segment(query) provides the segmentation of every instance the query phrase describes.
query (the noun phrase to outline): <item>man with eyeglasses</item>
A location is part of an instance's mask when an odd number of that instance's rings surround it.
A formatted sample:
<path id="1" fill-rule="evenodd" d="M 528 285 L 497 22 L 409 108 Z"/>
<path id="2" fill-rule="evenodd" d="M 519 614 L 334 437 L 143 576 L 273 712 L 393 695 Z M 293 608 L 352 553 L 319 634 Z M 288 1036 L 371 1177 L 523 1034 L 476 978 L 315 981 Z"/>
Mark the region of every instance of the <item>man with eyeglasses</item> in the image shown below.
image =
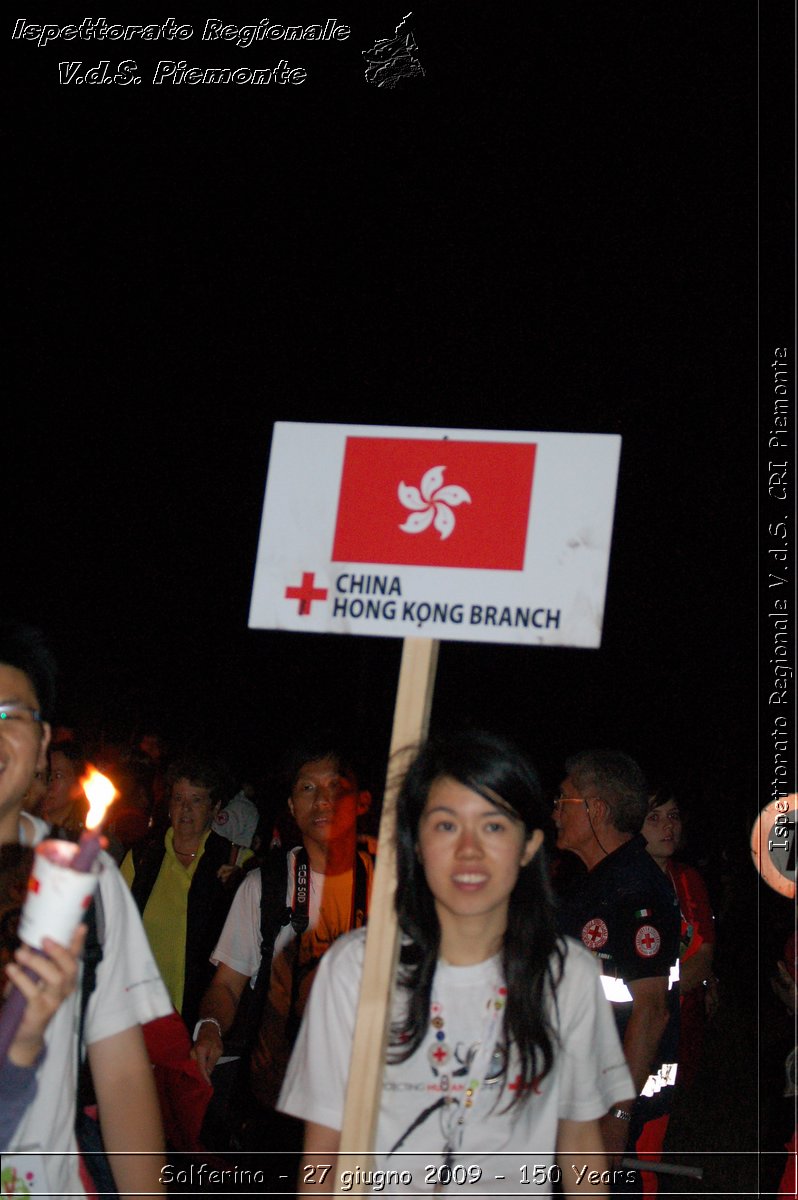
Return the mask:
<path id="1" fill-rule="evenodd" d="M 87 1008 L 82 1045 L 77 1045 L 81 997 L 79 989 L 62 1001 L 45 1033 L 45 1056 L 38 1070 L 38 1092 L 14 1128 L 4 1154 L 4 1171 L 16 1171 L 21 1180 L 29 1176 L 31 1190 L 41 1195 L 84 1195 L 75 1130 L 78 1065 L 86 1049 L 97 1097 L 106 1149 L 110 1156 L 118 1192 L 134 1197 L 162 1193 L 163 1137 L 158 1100 L 140 1025 L 171 1012 L 171 1004 L 151 955 L 137 911 L 113 861 L 103 853 L 99 882 L 105 933 L 92 1001 Z M 0 847 L 3 851 L 0 878 L 0 906 L 4 911 L 4 928 L 11 929 L 13 908 L 19 904 L 30 869 L 31 847 L 49 836 L 49 825 L 23 811 L 23 800 L 35 771 L 45 770 L 55 687 L 55 664 L 39 633 L 23 625 L 0 625 Z"/>
<path id="2" fill-rule="evenodd" d="M 612 1109 L 601 1122 L 608 1153 L 621 1155 L 629 1141 L 639 1153 L 661 1150 L 675 1083 L 678 1040 L 678 961 L 680 918 L 675 893 L 648 853 L 640 831 L 647 812 L 648 792 L 642 770 L 629 756 L 617 751 L 586 751 L 566 760 L 566 775 L 553 809 L 558 849 L 575 853 L 587 869 L 587 875 L 575 880 L 560 904 L 560 930 L 580 941 L 594 953 L 600 965 L 605 994 L 611 1002 L 627 1062 L 639 1095 Z M 641 1181 L 644 1194 L 656 1193 L 656 1179 L 647 1171 Z"/>
<path id="3" fill-rule="evenodd" d="M 242 999 L 247 995 L 254 1038 L 244 1035 L 244 1058 L 250 1050 L 249 1078 L 252 1106 L 243 1127 L 244 1150 L 300 1150 L 303 1124 L 276 1112 L 274 1108 L 315 971 L 324 953 L 338 936 L 365 923 L 373 875 L 373 855 L 358 841 L 357 820 L 370 807 L 371 795 L 360 789 L 355 772 L 340 751 L 321 738 L 294 747 L 287 756 L 283 772 L 289 810 L 301 837 L 301 846 L 273 848 L 262 868 L 248 872 L 237 892 L 211 961 L 217 965 L 216 974 L 200 1005 L 193 1055 L 208 1080 L 224 1051 L 224 1039 L 234 1025 Z"/>

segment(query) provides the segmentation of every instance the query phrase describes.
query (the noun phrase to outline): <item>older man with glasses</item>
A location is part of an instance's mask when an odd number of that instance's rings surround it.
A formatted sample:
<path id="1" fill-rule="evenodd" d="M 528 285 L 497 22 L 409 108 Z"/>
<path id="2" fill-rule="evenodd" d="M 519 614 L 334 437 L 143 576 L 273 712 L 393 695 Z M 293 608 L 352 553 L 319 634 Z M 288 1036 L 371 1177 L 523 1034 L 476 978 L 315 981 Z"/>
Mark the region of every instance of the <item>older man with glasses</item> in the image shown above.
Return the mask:
<path id="1" fill-rule="evenodd" d="M 600 965 L 605 994 L 611 1002 L 627 1062 L 639 1096 L 609 1111 L 601 1124 L 608 1153 L 621 1155 L 629 1142 L 638 1152 L 661 1150 L 675 1083 L 679 1017 L 678 994 L 679 909 L 674 891 L 648 854 L 640 831 L 647 812 L 648 794 L 642 770 L 629 756 L 617 751 L 590 751 L 570 757 L 554 810 L 558 849 L 575 853 L 588 870 L 563 897 L 560 910 L 560 931 L 576 938 L 594 953 Z M 641 1180 L 644 1193 L 656 1193 L 656 1179 L 647 1171 Z"/>

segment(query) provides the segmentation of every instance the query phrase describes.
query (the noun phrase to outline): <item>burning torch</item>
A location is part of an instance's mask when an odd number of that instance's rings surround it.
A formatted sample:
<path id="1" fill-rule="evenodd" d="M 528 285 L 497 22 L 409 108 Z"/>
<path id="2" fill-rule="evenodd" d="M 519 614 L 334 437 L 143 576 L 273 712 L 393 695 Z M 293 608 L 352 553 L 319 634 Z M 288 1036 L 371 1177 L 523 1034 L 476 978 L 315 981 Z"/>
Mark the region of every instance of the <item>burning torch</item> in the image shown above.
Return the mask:
<path id="1" fill-rule="evenodd" d="M 19 922 L 19 939 L 38 952 L 43 953 L 42 944 L 44 936 L 67 946 L 90 904 L 98 884 L 100 865 L 96 860 L 104 842 L 100 830 L 106 811 L 117 793 L 110 780 L 91 766 L 88 775 L 80 781 L 89 803 L 85 826 L 78 843 L 50 838 L 37 845 L 26 898 Z M 0 1013 L 0 1063 L 4 1062 L 22 1019 L 27 1001 L 17 987 L 12 987 Z M 29 970 L 28 975 L 37 980 L 35 972 Z"/>

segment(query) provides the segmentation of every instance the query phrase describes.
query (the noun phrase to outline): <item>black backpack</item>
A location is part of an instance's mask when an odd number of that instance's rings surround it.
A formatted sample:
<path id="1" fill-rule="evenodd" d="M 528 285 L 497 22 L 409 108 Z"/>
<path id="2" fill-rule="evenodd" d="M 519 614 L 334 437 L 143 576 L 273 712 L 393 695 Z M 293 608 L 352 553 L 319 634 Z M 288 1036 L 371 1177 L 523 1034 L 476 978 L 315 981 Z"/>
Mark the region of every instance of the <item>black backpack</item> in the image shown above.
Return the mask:
<path id="1" fill-rule="evenodd" d="M 225 1038 L 225 1054 L 238 1055 L 248 1060 L 258 1034 L 261 1015 L 270 983 L 272 958 L 276 941 L 281 929 L 290 923 L 298 936 L 306 931 L 309 921 L 309 867 L 307 851 L 300 847 L 295 859 L 295 882 L 293 907 L 286 904 L 288 881 L 288 855 L 284 848 L 275 845 L 269 852 L 261 867 L 260 934 L 261 963 L 255 988 L 245 990 L 233 1027 Z M 362 853 L 356 853 L 352 929 L 365 923 L 367 911 L 368 873 Z M 358 851 L 368 852 L 359 845 Z"/>
<path id="2" fill-rule="evenodd" d="M 259 1034 L 263 1011 L 271 979 L 271 965 L 276 941 L 281 929 L 291 923 L 298 937 L 307 929 L 309 922 L 309 866 L 307 852 L 301 847 L 295 858 L 294 904 L 286 905 L 288 882 L 288 855 L 284 847 L 276 846 L 270 850 L 261 867 L 260 938 L 261 963 L 254 989 L 247 987 L 242 995 L 233 1025 L 224 1039 L 224 1054 L 236 1060 L 217 1067 L 214 1079 L 216 1094 L 211 1102 L 201 1136 L 203 1140 L 222 1149 L 243 1150 L 249 1145 L 248 1123 L 258 1107 L 250 1088 L 250 1060 Z M 368 871 L 361 852 L 356 857 L 352 928 L 362 925 L 366 918 L 368 887 Z M 295 978 L 292 982 L 292 1011 L 296 1004 Z M 288 1036 L 296 1035 L 299 1023 L 297 1018 Z M 358 850 L 373 856 L 367 847 L 358 844 Z"/>

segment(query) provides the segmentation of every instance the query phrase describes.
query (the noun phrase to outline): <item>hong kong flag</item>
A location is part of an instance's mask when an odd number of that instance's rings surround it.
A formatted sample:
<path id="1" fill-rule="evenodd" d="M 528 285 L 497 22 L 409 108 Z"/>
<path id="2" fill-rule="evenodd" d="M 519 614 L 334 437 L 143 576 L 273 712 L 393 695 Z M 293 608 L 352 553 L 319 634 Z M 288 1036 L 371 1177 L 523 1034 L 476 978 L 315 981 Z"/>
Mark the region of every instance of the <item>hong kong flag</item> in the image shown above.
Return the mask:
<path id="1" fill-rule="evenodd" d="M 506 570 L 523 570 L 536 447 L 530 443 L 519 443 L 347 437 L 332 555 L 332 561 Z"/>

